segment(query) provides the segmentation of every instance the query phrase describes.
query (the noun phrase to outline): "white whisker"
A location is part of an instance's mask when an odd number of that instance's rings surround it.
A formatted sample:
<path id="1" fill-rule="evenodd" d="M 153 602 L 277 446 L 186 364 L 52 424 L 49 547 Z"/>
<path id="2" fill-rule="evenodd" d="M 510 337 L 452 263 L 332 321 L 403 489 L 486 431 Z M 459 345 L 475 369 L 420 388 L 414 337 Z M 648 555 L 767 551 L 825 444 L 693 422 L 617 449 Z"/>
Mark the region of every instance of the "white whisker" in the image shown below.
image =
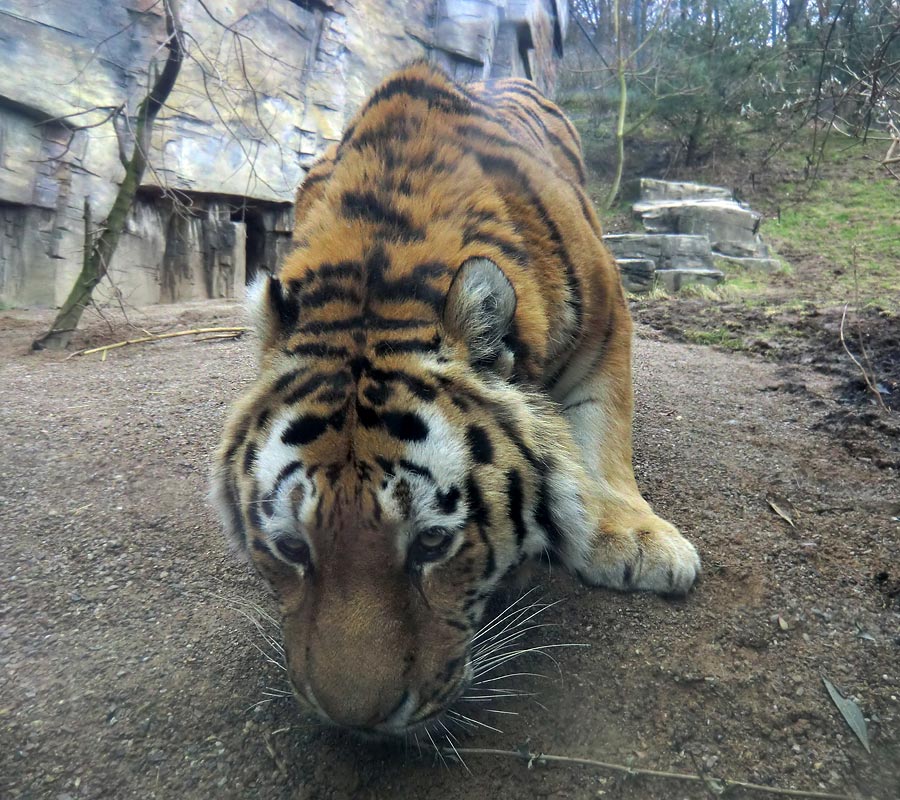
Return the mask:
<path id="1" fill-rule="evenodd" d="M 509 630 L 510 628 L 524 624 L 539 614 L 561 603 L 562 599 L 548 603 L 543 603 L 537 601 L 521 608 L 517 612 L 505 625 L 503 630 Z"/>
<path id="2" fill-rule="evenodd" d="M 519 630 L 510 633 L 500 641 L 494 642 L 477 650 L 473 651 L 473 660 L 477 661 L 485 658 L 497 651 L 502 649 L 525 635 L 531 631 L 547 627 L 553 627 L 553 623 L 542 623 L 527 626 Z"/>
<path id="3" fill-rule="evenodd" d="M 473 682 L 473 686 L 499 681 L 514 677 L 522 677 L 545 678 L 548 676 L 540 673 L 522 672 L 517 672 L 485 679 L 480 681 Z"/>
<path id="4" fill-rule="evenodd" d="M 571 643 L 543 645 L 500 653 L 474 666 L 474 676 L 478 678 L 493 671 L 504 663 L 527 654 L 538 654 L 550 660 L 561 674 L 561 670 L 556 659 L 546 651 L 552 649 L 563 647 L 577 647 L 588 646 L 585 644 Z"/>
<path id="5" fill-rule="evenodd" d="M 475 725 L 466 719 L 451 716 L 447 716 L 446 719 L 450 724 L 458 726 L 465 731 L 469 732 L 476 727 Z M 460 712 L 456 712 L 458 716 Z M 449 714 L 453 712 L 448 712 Z"/>
<path id="6" fill-rule="evenodd" d="M 500 700 L 517 697 L 530 696 L 524 693 L 511 693 L 507 694 L 467 695 L 459 698 L 459 702 L 484 703 L 493 702 Z"/>
<path id="7" fill-rule="evenodd" d="M 428 727 L 425 727 L 424 730 L 435 751 L 440 758 L 443 765 L 449 769 L 443 754 L 440 748 L 438 748 L 436 744 Z"/>
<path id="8" fill-rule="evenodd" d="M 280 623 L 255 602 L 246 598 L 235 596 L 231 597 L 217 594 L 212 594 L 211 596 L 222 601 L 227 605 L 234 610 L 238 610 L 236 606 L 240 605 L 247 606 L 272 625 L 275 629 L 280 631 Z"/>
<path id="9" fill-rule="evenodd" d="M 537 602 L 517 609 L 511 614 L 496 620 L 482 632 L 491 634 L 476 644 L 476 648 L 480 648 L 515 630 L 543 611 L 548 606 Z M 498 622 L 502 623 L 497 627 Z"/>
<path id="10" fill-rule="evenodd" d="M 498 733 L 502 733 L 502 730 L 488 724 L 479 720 L 474 719 L 465 715 L 458 711 L 450 710 L 446 714 L 460 718 L 470 723 L 475 726 L 483 727 Z"/>
<path id="11" fill-rule="evenodd" d="M 481 638 L 504 620 L 518 609 L 515 609 L 516 605 L 535 591 L 538 587 L 533 587 L 514 601 L 501 612 L 488 624 L 477 632 L 472 639 L 472 643 Z M 536 605 L 532 603 L 530 607 Z"/>
<path id="12" fill-rule="evenodd" d="M 445 738 L 457 759 L 463 766 L 470 775 L 472 774 L 465 761 L 460 754 L 454 743 L 455 738 L 446 725 L 442 721 L 440 724 L 446 734 Z"/>
<path id="13" fill-rule="evenodd" d="M 255 618 L 243 609 L 235 608 L 234 610 L 243 616 L 252 623 L 267 644 L 279 653 L 283 655 L 284 649 L 280 643 L 264 631 L 261 624 L 258 619 Z"/>
<path id="14" fill-rule="evenodd" d="M 286 672 L 287 670 L 285 665 L 275 660 L 254 642 L 250 642 L 250 645 L 256 649 L 264 658 L 264 659 L 280 669 L 281 670 Z"/>

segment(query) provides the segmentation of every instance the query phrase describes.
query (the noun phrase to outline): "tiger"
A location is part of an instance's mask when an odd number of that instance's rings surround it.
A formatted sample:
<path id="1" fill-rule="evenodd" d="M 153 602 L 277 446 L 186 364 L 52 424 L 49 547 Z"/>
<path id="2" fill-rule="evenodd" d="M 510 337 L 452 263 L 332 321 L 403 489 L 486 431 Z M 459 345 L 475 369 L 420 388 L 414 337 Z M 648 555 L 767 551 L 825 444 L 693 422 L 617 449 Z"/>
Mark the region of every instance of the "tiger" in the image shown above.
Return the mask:
<path id="1" fill-rule="evenodd" d="M 247 289 L 258 348 L 258 377 L 234 404 L 214 458 L 212 495 L 232 544 L 249 559 L 279 601 L 286 671 L 300 708 L 332 725 L 374 735 L 402 735 L 440 719 L 472 682 L 472 645 L 489 601 L 515 568 L 552 558 L 587 585 L 683 596 L 701 573 L 697 551 L 674 526 L 655 514 L 638 489 L 632 468 L 632 322 L 616 264 L 602 243 L 600 223 L 588 197 L 579 134 L 561 110 L 525 78 L 508 78 L 461 85 L 424 60 L 399 69 L 376 88 L 298 189 L 293 247 L 275 276 L 263 275 Z"/>

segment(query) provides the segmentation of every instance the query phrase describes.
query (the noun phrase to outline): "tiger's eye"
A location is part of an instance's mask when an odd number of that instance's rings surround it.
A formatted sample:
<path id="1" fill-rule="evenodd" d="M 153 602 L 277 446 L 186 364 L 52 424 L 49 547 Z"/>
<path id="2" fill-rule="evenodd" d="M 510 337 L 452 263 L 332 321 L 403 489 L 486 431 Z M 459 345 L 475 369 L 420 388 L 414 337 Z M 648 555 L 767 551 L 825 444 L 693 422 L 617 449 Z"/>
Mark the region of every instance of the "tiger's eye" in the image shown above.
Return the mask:
<path id="1" fill-rule="evenodd" d="M 444 528 L 434 527 L 425 530 L 419 533 L 410 547 L 409 558 L 411 565 L 416 566 L 437 560 L 447 553 L 453 541 L 453 534 Z"/>
<path id="2" fill-rule="evenodd" d="M 284 537 L 276 540 L 275 545 L 277 551 L 288 562 L 305 568 L 309 566 L 310 560 L 310 550 L 308 544 L 302 539 L 291 537 Z"/>

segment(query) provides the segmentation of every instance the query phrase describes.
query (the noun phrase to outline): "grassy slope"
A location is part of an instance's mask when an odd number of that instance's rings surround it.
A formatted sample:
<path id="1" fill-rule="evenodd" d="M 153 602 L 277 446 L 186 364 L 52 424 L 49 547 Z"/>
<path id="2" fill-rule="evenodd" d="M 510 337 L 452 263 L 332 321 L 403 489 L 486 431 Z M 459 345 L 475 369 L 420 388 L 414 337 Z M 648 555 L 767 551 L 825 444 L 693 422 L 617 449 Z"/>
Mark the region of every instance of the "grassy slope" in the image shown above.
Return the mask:
<path id="1" fill-rule="evenodd" d="M 691 169 L 670 166 L 664 138 L 631 141 L 625 186 L 642 175 L 692 180 L 734 188 L 738 196 L 764 215 L 762 235 L 784 262 L 783 270 L 768 275 L 732 268 L 725 283 L 715 291 L 701 289 L 670 296 L 660 291 L 631 299 L 635 317 L 676 339 L 754 353 L 778 360 L 809 363 L 831 371 L 842 371 L 848 360 L 839 339 L 844 308 L 850 306 L 844 333 L 858 354 L 862 343 L 871 352 L 877 377 L 900 398 L 900 185 L 877 165 L 886 150 L 884 141 L 863 144 L 832 136 L 820 165 L 818 181 L 804 179 L 810 142 L 806 134 L 785 146 L 764 164 L 763 157 L 770 138 L 738 132 L 712 148 L 703 164 Z M 595 201 L 602 201 L 613 150 L 607 135 L 576 110 L 574 117 L 582 133 L 590 174 L 589 190 Z M 629 211 L 629 202 L 603 214 L 605 229 L 619 231 L 638 228 Z"/>

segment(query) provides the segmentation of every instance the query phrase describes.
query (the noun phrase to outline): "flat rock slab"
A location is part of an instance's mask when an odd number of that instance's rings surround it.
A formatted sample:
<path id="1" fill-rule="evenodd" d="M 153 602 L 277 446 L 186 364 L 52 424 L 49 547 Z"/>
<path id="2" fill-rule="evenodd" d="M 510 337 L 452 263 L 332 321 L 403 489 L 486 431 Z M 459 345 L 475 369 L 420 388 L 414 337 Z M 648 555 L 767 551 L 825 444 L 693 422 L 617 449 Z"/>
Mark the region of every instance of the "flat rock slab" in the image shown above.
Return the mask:
<path id="1" fill-rule="evenodd" d="M 723 271 L 712 269 L 665 269 L 656 271 L 656 279 L 671 293 L 680 291 L 684 286 L 696 284 L 714 287 L 721 283 L 725 277 Z"/>
<path id="2" fill-rule="evenodd" d="M 633 207 L 634 213 L 641 218 L 645 230 L 649 233 L 665 233 L 708 236 L 712 249 L 726 255 L 742 257 L 767 257 L 767 250 L 758 233 L 761 218 L 760 214 L 733 201 L 709 199 L 700 200 L 638 202 Z"/>
<path id="3" fill-rule="evenodd" d="M 701 235 L 649 234 L 617 234 L 604 236 L 603 240 L 620 264 L 623 259 L 647 259 L 653 262 L 657 270 L 662 269 L 685 268 L 714 269 L 709 238 Z"/>
<path id="4" fill-rule="evenodd" d="M 626 291 L 636 293 L 649 292 L 653 286 L 656 269 L 654 261 L 647 258 L 622 258 L 616 260 L 620 270 L 622 284 Z"/>
<path id="5" fill-rule="evenodd" d="M 781 263 L 778 259 L 761 257 L 743 257 L 731 256 L 713 251 L 714 261 L 722 263 L 727 266 L 762 272 L 774 272 L 781 268 Z"/>
<path id="6" fill-rule="evenodd" d="M 642 201 L 660 201 L 698 199 L 710 199 L 733 200 L 733 193 L 726 188 L 689 182 L 676 182 L 645 178 L 640 179 L 640 196 Z"/>

